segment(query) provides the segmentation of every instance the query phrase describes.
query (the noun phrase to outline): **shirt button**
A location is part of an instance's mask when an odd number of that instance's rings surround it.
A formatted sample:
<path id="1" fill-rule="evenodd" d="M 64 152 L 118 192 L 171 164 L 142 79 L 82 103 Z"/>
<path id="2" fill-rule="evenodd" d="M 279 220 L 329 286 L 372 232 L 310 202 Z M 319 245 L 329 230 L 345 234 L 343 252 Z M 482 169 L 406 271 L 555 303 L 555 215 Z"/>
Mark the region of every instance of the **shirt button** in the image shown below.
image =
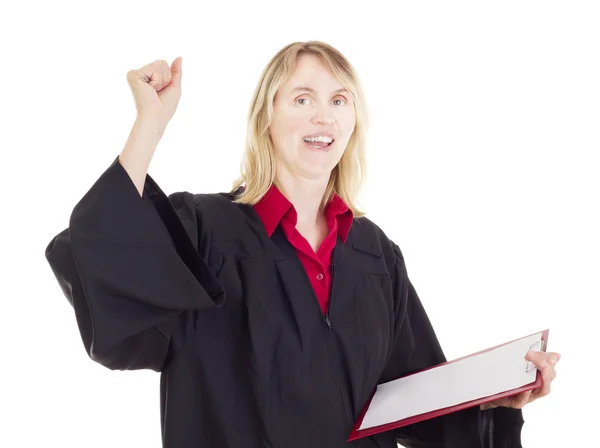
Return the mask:
<path id="1" fill-rule="evenodd" d="M 316 276 L 317 280 L 322 280 L 323 278 L 323 274 L 320 273 Z"/>

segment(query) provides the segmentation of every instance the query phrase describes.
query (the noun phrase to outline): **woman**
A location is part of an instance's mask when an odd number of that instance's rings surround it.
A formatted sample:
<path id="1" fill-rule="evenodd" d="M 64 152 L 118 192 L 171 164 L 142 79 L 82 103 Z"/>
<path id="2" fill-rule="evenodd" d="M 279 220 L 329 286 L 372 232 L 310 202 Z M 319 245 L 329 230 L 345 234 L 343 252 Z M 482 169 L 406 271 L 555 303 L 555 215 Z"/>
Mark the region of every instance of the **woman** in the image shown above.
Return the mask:
<path id="1" fill-rule="evenodd" d="M 125 148 L 73 209 L 68 228 L 56 236 L 45 249 L 47 258 L 67 298 L 74 307 L 81 335 L 90 358 L 111 369 L 152 369 L 161 372 L 161 399 L 163 447 L 394 447 L 397 441 L 408 447 L 441 447 L 520 446 L 521 406 L 548 393 L 558 354 L 538 353 L 531 359 L 544 374 L 544 388 L 499 402 L 487 411 L 473 408 L 348 443 L 346 438 L 375 385 L 445 361 L 442 350 L 407 273 L 401 250 L 355 206 L 364 168 L 365 111 L 361 88 L 352 66 L 337 50 L 322 42 L 289 44 L 274 56 L 261 76 L 250 107 L 247 144 L 241 176 L 230 193 L 211 194 L 173 193 L 167 197 L 147 172 L 153 154 L 181 96 L 182 61 L 157 61 L 127 75 L 139 113 Z"/>

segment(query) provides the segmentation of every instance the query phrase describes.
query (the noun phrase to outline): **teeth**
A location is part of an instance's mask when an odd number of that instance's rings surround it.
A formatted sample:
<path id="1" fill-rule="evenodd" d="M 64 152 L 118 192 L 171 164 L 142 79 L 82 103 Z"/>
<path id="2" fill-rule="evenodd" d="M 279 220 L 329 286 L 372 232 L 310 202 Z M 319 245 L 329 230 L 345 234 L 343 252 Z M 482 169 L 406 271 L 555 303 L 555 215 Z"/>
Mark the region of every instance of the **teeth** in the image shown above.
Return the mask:
<path id="1" fill-rule="evenodd" d="M 307 142 L 317 142 L 330 143 L 334 140 L 330 138 L 325 136 L 317 136 L 319 137 L 309 138 L 306 137 L 302 139 Z"/>

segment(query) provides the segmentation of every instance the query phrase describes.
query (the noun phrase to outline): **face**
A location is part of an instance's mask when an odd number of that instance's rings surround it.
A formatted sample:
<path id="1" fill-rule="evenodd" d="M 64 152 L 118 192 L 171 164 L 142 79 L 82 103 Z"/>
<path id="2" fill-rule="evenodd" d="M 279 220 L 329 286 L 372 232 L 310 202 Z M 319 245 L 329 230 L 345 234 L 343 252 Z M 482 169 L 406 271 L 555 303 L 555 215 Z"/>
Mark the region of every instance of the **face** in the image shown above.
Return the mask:
<path id="1" fill-rule="evenodd" d="M 293 176 L 311 179 L 322 179 L 326 182 L 329 178 L 330 174 L 341 158 L 355 126 L 355 113 L 352 97 L 320 61 L 317 57 L 310 55 L 303 55 L 298 58 L 294 73 L 280 89 L 275 97 L 273 119 L 269 131 L 275 150 L 277 161 L 277 176 Z M 313 141 L 306 141 L 307 138 L 319 138 L 327 142 Z M 327 137 L 333 140 L 329 145 Z"/>

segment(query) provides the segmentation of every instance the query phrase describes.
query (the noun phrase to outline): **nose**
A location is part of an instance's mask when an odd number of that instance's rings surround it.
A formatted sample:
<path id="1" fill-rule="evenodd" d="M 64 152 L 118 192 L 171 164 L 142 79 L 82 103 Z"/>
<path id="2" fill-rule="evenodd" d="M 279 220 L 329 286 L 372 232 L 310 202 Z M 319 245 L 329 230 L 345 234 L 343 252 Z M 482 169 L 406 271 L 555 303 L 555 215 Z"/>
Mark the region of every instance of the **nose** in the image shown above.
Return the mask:
<path id="1" fill-rule="evenodd" d="M 315 124 L 331 124 L 335 121 L 328 107 L 322 107 L 317 107 L 315 113 L 312 118 L 312 122 Z"/>

